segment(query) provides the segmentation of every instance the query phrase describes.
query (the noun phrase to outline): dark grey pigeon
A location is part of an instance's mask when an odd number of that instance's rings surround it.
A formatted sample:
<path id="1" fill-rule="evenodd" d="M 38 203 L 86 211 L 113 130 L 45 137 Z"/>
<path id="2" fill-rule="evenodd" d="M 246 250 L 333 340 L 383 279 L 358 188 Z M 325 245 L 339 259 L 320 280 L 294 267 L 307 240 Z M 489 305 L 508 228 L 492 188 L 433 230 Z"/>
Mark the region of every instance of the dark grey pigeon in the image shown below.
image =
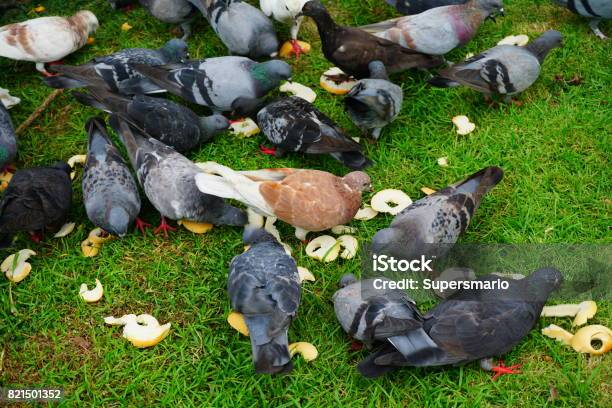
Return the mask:
<path id="1" fill-rule="evenodd" d="M 44 83 L 53 88 L 78 88 L 90 86 L 109 89 L 111 91 L 126 94 L 135 94 L 165 92 L 162 88 L 155 85 L 132 68 L 130 64 L 135 63 L 149 65 L 159 65 L 182 62 L 188 58 L 187 44 L 183 40 L 177 39 L 169 40 L 161 49 L 128 48 L 109 55 L 95 58 L 85 64 L 77 66 L 53 65 L 50 70 L 62 74 L 60 75 L 43 78 Z"/>
<path id="2" fill-rule="evenodd" d="M 260 9 L 240 0 L 188 0 L 200 10 L 231 54 L 246 56 L 256 59 L 276 57 L 279 47 L 279 43 L 271 20 Z"/>
<path id="3" fill-rule="evenodd" d="M 370 74 L 370 78 L 359 80 L 353 87 L 347 95 L 344 101 L 346 110 L 353 123 L 365 132 L 370 131 L 373 138 L 377 140 L 380 136 L 383 127 L 392 122 L 400 113 L 403 101 L 403 93 L 401 87 L 389 81 L 384 64 L 379 61 L 373 61 L 369 64 Z"/>
<path id="4" fill-rule="evenodd" d="M 72 189 L 70 177 L 71 168 L 65 162 L 57 162 L 53 166 L 24 169 L 17 170 L 8 185 L 0 202 L 0 247 L 5 247 L 11 245 L 13 236 L 18 232 L 23 231 L 30 233 L 32 240 L 38 243 L 43 237 L 45 233 L 57 231 L 65 222 L 71 207 Z"/>
<path id="5" fill-rule="evenodd" d="M 249 330 L 254 366 L 257 373 L 273 374 L 290 372 L 293 368 L 288 348 L 288 329 L 298 310 L 301 292 L 298 270 L 294 259 L 286 253 L 282 245 L 269 233 L 263 229 L 246 228 L 244 234 L 244 244 L 250 246 L 248 250 L 231 261 L 227 287 L 232 309 L 242 314 Z"/>
<path id="6" fill-rule="evenodd" d="M 395 7 L 398 12 L 405 15 L 410 15 L 422 13 L 422 12 L 433 8 L 457 4 L 464 4 L 469 0 L 385 0 L 388 5 Z"/>
<path id="7" fill-rule="evenodd" d="M 136 69 L 160 87 L 193 103 L 206 106 L 217 112 L 226 112 L 232 110 L 232 105 L 237 98 L 257 99 L 262 97 L 272 90 L 279 86 L 281 81 L 291 77 L 291 67 L 285 62 L 278 60 L 272 60 L 260 63 L 245 57 L 226 56 L 206 59 L 168 67 L 155 67 L 143 65 L 133 65 Z"/>
<path id="8" fill-rule="evenodd" d="M 382 342 L 391 344 L 402 351 L 406 342 L 414 347 L 419 347 L 421 353 L 439 353 L 439 348 L 422 329 L 424 318 L 415 303 L 403 290 L 386 288 L 376 289 L 374 278 L 357 281 L 353 275 L 349 274 L 342 277 L 339 290 L 335 293 L 332 299 L 336 316 L 344 330 L 351 337 L 362 342 L 369 348 Z M 376 285 L 380 285 L 384 282 L 390 281 L 382 276 Z"/>
<path id="9" fill-rule="evenodd" d="M 371 247 L 372 251 L 377 254 L 393 255 L 397 258 L 410 260 L 439 249 L 443 251 L 458 240 L 460 234 L 466 230 L 484 195 L 500 182 L 503 176 L 503 170 L 498 167 L 488 167 L 481 170 L 462 181 L 440 190 L 413 203 L 396 215 L 389 227 L 378 231 L 373 237 Z M 437 244 L 443 244 L 437 249 Z"/>
<path id="10" fill-rule="evenodd" d="M 0 102 L 0 173 L 3 173 L 8 165 L 15 159 L 17 151 L 17 146 L 16 135 L 9 112 L 2 102 Z"/>
<path id="11" fill-rule="evenodd" d="M 82 182 L 83 200 L 88 218 L 94 225 L 115 236 L 123 237 L 136 219 L 140 211 L 141 203 L 136 183 L 127 165 L 109 138 L 104 121 L 100 118 L 92 118 L 87 121 L 86 127 L 88 134 L 88 150 Z"/>
<path id="12" fill-rule="evenodd" d="M 136 172 L 138 180 L 151 204 L 157 209 L 161 216 L 161 223 L 156 232 L 163 231 L 166 237 L 168 230 L 173 230 L 167 223 L 165 218 L 218 225 L 232 225 L 241 226 L 247 223 L 246 214 L 241 210 L 226 203 L 223 199 L 200 192 L 195 183 L 195 174 L 203 173 L 201 169 L 185 157 L 170 147 L 155 139 L 144 135 L 141 130 L 134 128 L 118 115 L 112 114 L 110 118 L 110 124 L 120 137 L 127 150 L 132 166 Z"/>
<path id="13" fill-rule="evenodd" d="M 502 289 L 492 285 L 490 289 L 465 289 L 457 292 L 425 314 L 422 329 L 429 337 L 429 341 L 438 346 L 438 353 L 423 353 L 420 343 L 403 342 L 401 350 L 388 343 L 361 362 L 357 368 L 365 377 L 377 377 L 402 366 L 424 367 L 429 366 L 458 365 L 480 360 L 481 368 L 495 372 L 495 378 L 502 374 L 514 374 L 519 365 L 508 367 L 503 365 L 493 366 L 492 358 L 506 354 L 524 338 L 528 335 L 537 323 L 543 307 L 551 293 L 560 286 L 562 275 L 558 270 L 551 268 L 543 268 L 533 272 L 530 276 L 520 280 L 506 279 L 496 275 L 489 275 L 481 277 L 476 281 L 492 283 L 505 280 L 508 284 L 508 289 Z"/>
<path id="14" fill-rule="evenodd" d="M 83 104 L 103 110 L 110 113 L 119 113 L 137 127 L 141 129 L 148 135 L 170 146 L 179 152 L 189 151 L 202 144 L 209 141 L 217 134 L 229 128 L 229 122 L 224 116 L 217 114 L 206 117 L 198 117 L 191 109 L 167 99 L 155 98 L 145 95 L 137 95 L 131 98 L 111 93 L 103 89 L 89 88 L 89 94 L 72 92 L 76 99 Z"/>
<path id="15" fill-rule="evenodd" d="M 600 22 L 605 19 L 612 19 L 612 1 L 608 0 L 552 0 L 557 4 L 567 8 L 574 13 L 585 17 L 590 18 L 590 28 L 597 37 L 603 40 L 608 38 L 599 28 Z"/>
<path id="16" fill-rule="evenodd" d="M 428 81 L 431 85 L 443 87 L 453 87 L 463 85 L 481 92 L 488 98 L 495 94 L 504 95 L 506 102 L 510 101 L 510 97 L 523 91 L 529 87 L 538 79 L 544 59 L 552 49 L 561 46 L 562 36 L 560 32 L 553 30 L 548 30 L 539 37 L 525 46 L 501 45 L 494 47 L 463 62 L 455 64 L 441 71 L 438 76 Z"/>
<path id="17" fill-rule="evenodd" d="M 189 1 L 185 0 L 139 0 L 140 4 L 155 18 L 165 23 L 172 24 L 179 24 L 183 32 L 182 40 L 186 41 L 189 37 L 191 33 L 191 22 L 197 10 L 195 8 Z"/>
<path id="18" fill-rule="evenodd" d="M 373 163 L 363 155 L 361 145 L 348 137 L 332 120 L 314 107 L 311 103 L 297 96 L 281 98 L 264 106 L 256 115 L 256 120 L 261 130 L 277 148 L 269 150 L 264 148 L 263 152 L 281 156 L 288 152 L 301 152 L 309 154 L 329 154 L 349 168 L 359 171 Z M 234 107 L 242 104 L 243 100 L 238 100 Z"/>

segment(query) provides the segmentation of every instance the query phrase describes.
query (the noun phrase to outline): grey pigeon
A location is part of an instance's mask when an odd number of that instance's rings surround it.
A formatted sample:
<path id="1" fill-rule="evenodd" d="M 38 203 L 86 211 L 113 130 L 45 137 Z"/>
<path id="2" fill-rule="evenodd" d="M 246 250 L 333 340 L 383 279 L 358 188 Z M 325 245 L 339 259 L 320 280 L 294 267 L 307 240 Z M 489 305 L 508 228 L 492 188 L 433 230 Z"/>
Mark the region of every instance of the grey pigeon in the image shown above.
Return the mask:
<path id="1" fill-rule="evenodd" d="M 396 215 L 389 227 L 376 232 L 372 240 L 371 248 L 374 253 L 390 255 L 403 259 L 410 260 L 422 255 L 439 250 L 444 250 L 456 242 L 460 234 L 466 230 L 484 195 L 500 182 L 503 176 L 503 170 L 498 167 L 486 167 L 462 181 L 440 190 L 413 203 Z"/>
<path id="2" fill-rule="evenodd" d="M 219 225 L 233 225 L 240 226 L 246 224 L 247 218 L 244 212 L 228 204 L 221 198 L 200 192 L 195 183 L 195 175 L 202 173 L 201 169 L 185 157 L 168 146 L 153 138 L 144 136 L 140 130 L 134 128 L 118 115 L 114 114 L 110 116 L 110 124 L 119 135 L 127 150 L 132 166 L 136 172 L 138 180 L 151 204 L 157 209 L 161 216 L 161 222 L 155 233 L 162 231 L 167 237 L 167 231 L 173 229 L 166 223 L 166 218 L 174 220 L 182 220 Z"/>
<path id="3" fill-rule="evenodd" d="M 288 329 L 298 310 L 301 292 L 299 275 L 294 259 L 286 253 L 282 245 L 269 233 L 263 229 L 246 228 L 244 234 L 244 244 L 250 246 L 248 250 L 231 261 L 227 287 L 232 309 L 242 314 L 249 331 L 253 360 L 256 372 L 269 374 L 286 373 L 293 369 L 288 348 Z"/>
<path id="4" fill-rule="evenodd" d="M 388 343 L 361 362 L 357 368 L 365 377 L 377 377 L 402 366 L 424 367 L 429 366 L 458 365 L 480 360 L 481 368 L 495 372 L 494 379 L 503 374 L 514 374 L 519 365 L 506 367 L 502 364 L 493 367 L 492 357 L 505 355 L 528 335 L 537 323 L 543 307 L 551 293 L 560 286 L 562 275 L 558 270 L 551 268 L 540 268 L 528 277 L 519 280 L 505 279 L 495 275 L 488 275 L 478 278 L 477 282 L 488 282 L 491 288 L 463 289 L 441 303 L 425 314 L 422 328 L 417 329 L 428 334 L 429 342 L 425 343 L 405 341 L 400 349 Z M 506 280 L 508 289 L 503 289 L 493 283 Z M 430 352 L 430 343 L 436 344 L 439 350 L 435 353 Z M 428 352 L 423 352 L 423 345 Z M 411 337 L 411 332 L 405 335 Z"/>
<path id="5" fill-rule="evenodd" d="M 599 28 L 600 22 L 605 19 L 612 19 L 612 1 L 608 0 L 553 0 L 555 3 L 568 9 L 574 13 L 585 17 L 590 18 L 590 27 L 594 34 L 601 39 L 604 40 L 608 38 Z"/>
<path id="6" fill-rule="evenodd" d="M 8 185 L 0 202 L 0 248 L 11 245 L 13 236 L 18 232 L 23 231 L 30 233 L 32 240 L 39 243 L 45 232 L 58 230 L 65 222 L 71 207 L 72 195 L 72 189 L 70 177 L 71 168 L 65 162 L 58 162 L 51 166 L 17 170 Z"/>
<path id="7" fill-rule="evenodd" d="M 95 58 L 85 64 L 77 66 L 55 65 L 50 67 L 51 70 L 62 75 L 43 78 L 44 83 L 53 88 L 78 88 L 92 86 L 100 88 L 106 88 L 114 92 L 126 94 L 134 94 L 163 92 L 164 90 L 153 84 L 132 68 L 130 64 L 135 63 L 150 65 L 160 65 L 185 61 L 189 56 L 186 43 L 179 39 L 172 39 L 159 49 L 131 48 L 125 49 L 109 55 Z"/>
<path id="8" fill-rule="evenodd" d="M 409 15 L 418 14 L 433 8 L 456 4 L 464 4 L 469 0 L 385 0 L 387 4 L 395 7 L 398 12 L 405 15 Z"/>
<path id="9" fill-rule="evenodd" d="M 390 282 L 386 277 L 372 278 L 359 281 L 350 273 L 341 278 L 341 287 L 333 296 L 334 309 L 337 318 L 346 333 L 353 338 L 362 342 L 369 348 L 374 346 L 381 342 L 388 342 L 401 349 L 406 341 L 414 345 L 419 344 L 422 353 L 430 352 L 439 353 L 438 347 L 422 329 L 424 318 L 415 303 L 403 290 L 383 288 L 379 290 L 376 285 L 381 285 L 385 282 Z M 375 279 L 381 281 L 375 283 Z"/>
<path id="10" fill-rule="evenodd" d="M 191 22 L 195 14 L 196 10 L 190 2 L 186 0 L 139 0 L 140 4 L 155 18 L 165 23 L 174 24 L 179 24 L 183 32 L 182 40 L 186 41 L 189 37 L 191 33 Z"/>
<path id="11" fill-rule="evenodd" d="M 281 156 L 287 151 L 311 154 L 329 154 L 349 168 L 358 170 L 369 166 L 373 163 L 361 153 L 363 149 L 360 144 L 349 138 L 343 130 L 329 118 L 307 101 L 297 96 L 292 96 L 279 99 L 266 105 L 257 114 L 257 123 L 264 134 L 277 148 L 263 151 Z"/>
<path id="12" fill-rule="evenodd" d="M 78 101 L 86 105 L 98 108 L 110 113 L 121 113 L 124 117 L 147 134 L 180 152 L 189 151 L 204 143 L 209 141 L 217 134 L 229 128 L 229 122 L 224 116 L 217 114 L 206 117 L 198 117 L 191 109 L 170 100 L 152 97 L 145 95 L 136 95 L 131 98 L 111 93 L 103 89 L 89 88 L 89 94 L 74 91 L 73 94 Z"/>
<path id="13" fill-rule="evenodd" d="M 137 217 L 141 207 L 141 203 L 136 183 L 125 162 L 107 134 L 104 121 L 99 118 L 92 118 L 87 121 L 86 127 L 88 134 L 88 150 L 82 182 L 83 200 L 88 218 L 94 225 L 115 236 L 123 237 Z"/>
<path id="14" fill-rule="evenodd" d="M 291 77 L 291 67 L 283 61 L 275 60 L 259 63 L 248 58 L 235 56 L 225 56 L 206 59 L 168 67 L 157 67 L 135 64 L 133 67 L 160 87 L 193 103 L 206 106 L 217 112 L 226 112 L 232 110 L 232 105 L 237 98 L 257 99 L 262 97 L 272 90 L 279 86 L 281 81 Z"/>
<path id="15" fill-rule="evenodd" d="M 344 72 L 359 78 L 367 78 L 369 74 L 369 63 L 376 60 L 381 61 L 390 73 L 400 72 L 412 68 L 430 68 L 440 65 L 443 61 L 442 57 L 428 55 L 403 47 L 398 44 L 370 34 L 359 28 L 341 26 L 336 23 L 322 4 L 318 1 L 313 0 L 306 3 L 302 10 L 302 15 L 310 17 L 315 21 L 321 39 L 323 53 L 327 59 L 333 63 Z"/>
<path id="16" fill-rule="evenodd" d="M 246 56 L 256 59 L 275 57 L 278 51 L 279 43 L 272 22 L 260 9 L 240 0 L 188 0 L 200 10 L 231 54 Z"/>
<path id="17" fill-rule="evenodd" d="M 408 48 L 430 55 L 444 55 L 459 46 L 466 44 L 475 36 L 480 25 L 488 18 L 494 18 L 496 13 L 503 14 L 503 0 L 471 0 L 465 4 L 445 6 L 431 9 L 415 15 L 400 17 L 374 24 L 360 27 L 368 32 Z"/>
<path id="18" fill-rule="evenodd" d="M 349 92 L 344 100 L 345 108 L 354 124 L 364 131 L 372 130 L 372 137 L 377 140 L 380 136 L 383 127 L 392 122 L 400 113 L 403 101 L 403 93 L 401 87 L 389 81 L 384 64 L 379 61 L 373 61 L 369 64 L 370 74 L 370 78 L 362 79 L 357 82 Z"/>
<path id="19" fill-rule="evenodd" d="M 17 151 L 17 146 L 16 135 L 9 112 L 2 102 L 0 102 L 0 173 L 4 172 L 9 164 L 15 159 Z"/>
<path id="20" fill-rule="evenodd" d="M 528 88 L 538 79 L 544 59 L 552 49 L 560 46 L 562 42 L 562 35 L 558 31 L 550 30 L 525 46 L 501 45 L 494 47 L 463 62 L 454 65 L 441 71 L 438 76 L 428 81 L 432 85 L 442 87 L 453 87 L 463 85 L 483 93 L 487 99 L 496 94 L 503 95 L 506 102 L 510 101 L 512 95 L 518 94 Z"/>

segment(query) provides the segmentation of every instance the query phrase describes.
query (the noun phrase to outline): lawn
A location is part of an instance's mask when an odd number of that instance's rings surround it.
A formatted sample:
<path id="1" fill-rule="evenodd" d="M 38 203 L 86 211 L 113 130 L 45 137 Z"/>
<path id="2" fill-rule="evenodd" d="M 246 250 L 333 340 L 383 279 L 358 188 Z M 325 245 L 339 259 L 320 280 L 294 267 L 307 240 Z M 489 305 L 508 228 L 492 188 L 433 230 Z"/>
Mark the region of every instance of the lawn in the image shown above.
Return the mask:
<path id="1" fill-rule="evenodd" d="M 568 327 L 568 321 L 545 319 L 505 358 L 508 363 L 523 363 L 523 374 L 502 377 L 495 382 L 475 364 L 445 369 L 404 369 L 378 381 L 361 378 L 354 365 L 367 353 L 350 351 L 350 342 L 335 319 L 331 299 L 340 277 L 347 272 L 359 273 L 359 259 L 322 264 L 309 258 L 286 224 L 279 226 L 299 265 L 308 267 L 318 279 L 304 287 L 298 319 L 290 326 L 289 341 L 309 341 L 319 349 L 319 358 L 309 364 L 297 357 L 294 371 L 285 377 L 254 376 L 248 339 L 231 329 L 225 321 L 230 309 L 225 287 L 229 261 L 243 250 L 240 228 L 220 227 L 200 236 L 181 229 L 166 240 L 149 232 L 145 238 L 136 233 L 105 245 L 97 258 L 83 258 L 79 244 L 93 227 L 87 218 L 81 201 L 80 173 L 74 183 L 72 219 L 78 223 L 75 232 L 63 239 L 48 238 L 38 246 L 21 234 L 13 249 L 33 248 L 32 275 L 12 289 L 18 313 L 9 311 L 8 281 L 0 277 L 0 386 L 58 386 L 67 392 L 62 405 L 123 406 L 179 405 L 184 406 L 516 406 L 610 406 L 612 377 L 611 357 L 588 358 L 541 335 L 539 329 L 552 322 Z M 484 200 L 462 242 L 513 243 L 609 243 L 610 190 L 612 43 L 598 40 L 589 30 L 587 21 L 545 0 L 506 0 L 506 17 L 484 23 L 474 41 L 447 56 L 453 62 L 492 46 L 507 35 L 525 33 L 531 38 L 552 27 L 564 33 L 564 47 L 550 53 L 538 82 L 519 97 L 522 105 L 487 106 L 480 94 L 466 89 L 437 89 L 427 86 L 425 72 L 407 72 L 391 78 L 404 89 L 405 98 L 401 116 L 384 130 L 379 143 L 365 143 L 367 154 L 377 164 L 368 170 L 375 190 L 399 187 L 414 199 L 422 197 L 421 187 L 440 188 L 488 165 L 499 165 L 505 170 L 505 178 Z M 172 26 L 156 21 L 139 7 L 128 13 L 113 11 L 104 0 L 48 0 L 42 15 L 65 15 L 86 7 L 97 15 L 101 24 L 93 43 L 65 59 L 72 65 L 127 47 L 158 47 L 174 35 Z M 85 121 L 99 112 L 79 105 L 65 91 L 19 137 L 18 167 L 43 165 L 86 152 Z M 341 174 L 347 171 L 330 157 L 293 155 L 280 160 L 258 153 L 263 136 L 245 139 L 226 133 L 187 156 L 194 161 L 213 160 L 234 168 L 298 167 L 319 169 Z M 294 80 L 314 88 L 319 96 L 315 105 L 355 136 L 360 135 L 343 110 L 342 98 L 325 93 L 318 85 L 319 75 L 331 65 L 323 56 L 314 24 L 307 20 L 299 36 L 313 45 L 313 52 L 292 63 Z M 0 84 L 23 101 L 10 112 L 16 127 L 50 94 L 32 64 L 0 59 Z M 138 350 L 121 338 L 120 329 L 103 326 L 103 316 L 147 312 L 172 325 L 171 335 L 154 348 Z M 338 22 L 356 26 L 396 16 L 395 11 L 381 0 L 342 0 L 325 2 Z M 223 55 L 227 52 L 203 18 L 197 18 L 189 49 L 193 59 Z M 79 300 L 79 284 L 99 278 L 105 286 L 104 300 L 93 306 Z M 388 215 L 354 223 L 361 243 L 392 221 Z M 465 113 L 478 127 L 469 136 L 457 136 L 450 118 Z M 593 323 L 612 326 L 612 305 L 602 302 Z M 0 20 L 0 25 L 36 16 L 13 10 Z M 143 217 L 154 224 L 159 219 L 150 204 L 144 203 Z M 277 24 L 281 40 L 288 38 L 288 28 Z M 436 158 L 448 156 L 449 167 L 439 167 Z M 605 22 L 600 28 L 612 36 L 612 24 Z M 133 27 L 129 32 L 120 29 L 126 21 Z M 11 252 L 0 250 L 0 260 Z"/>

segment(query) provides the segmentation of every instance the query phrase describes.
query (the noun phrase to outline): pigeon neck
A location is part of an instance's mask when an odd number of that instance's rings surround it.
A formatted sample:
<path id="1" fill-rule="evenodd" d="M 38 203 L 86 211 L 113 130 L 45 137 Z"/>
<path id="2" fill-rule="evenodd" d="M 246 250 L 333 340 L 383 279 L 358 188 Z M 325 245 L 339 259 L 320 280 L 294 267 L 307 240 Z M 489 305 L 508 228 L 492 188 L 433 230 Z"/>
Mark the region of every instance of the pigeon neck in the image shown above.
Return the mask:
<path id="1" fill-rule="evenodd" d="M 550 51 L 552 47 L 544 41 L 540 41 L 537 39 L 525 46 L 526 49 L 536 56 L 540 64 L 542 64 L 547 55 Z"/>
<path id="2" fill-rule="evenodd" d="M 331 17 L 327 11 L 320 11 L 312 17 L 316 24 L 321 37 L 326 37 L 331 35 L 339 27 Z"/>

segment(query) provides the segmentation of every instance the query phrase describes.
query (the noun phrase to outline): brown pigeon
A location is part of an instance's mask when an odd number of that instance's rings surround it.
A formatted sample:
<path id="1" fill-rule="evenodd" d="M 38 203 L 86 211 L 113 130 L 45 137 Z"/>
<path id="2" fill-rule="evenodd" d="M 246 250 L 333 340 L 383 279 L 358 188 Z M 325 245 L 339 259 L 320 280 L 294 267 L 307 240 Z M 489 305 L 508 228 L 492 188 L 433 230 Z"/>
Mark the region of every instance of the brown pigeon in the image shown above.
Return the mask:
<path id="1" fill-rule="evenodd" d="M 296 228 L 296 237 L 304 241 L 309 231 L 322 231 L 349 222 L 360 208 L 362 191 L 370 190 L 371 182 L 367 173 L 359 171 L 352 172 L 343 177 L 339 177 L 325 171 L 294 169 L 272 169 L 242 172 L 238 172 L 214 162 L 208 162 L 200 165 L 205 172 L 195 176 L 197 187 L 204 193 L 237 200 L 264 216 L 277 218 L 290 224 Z"/>

